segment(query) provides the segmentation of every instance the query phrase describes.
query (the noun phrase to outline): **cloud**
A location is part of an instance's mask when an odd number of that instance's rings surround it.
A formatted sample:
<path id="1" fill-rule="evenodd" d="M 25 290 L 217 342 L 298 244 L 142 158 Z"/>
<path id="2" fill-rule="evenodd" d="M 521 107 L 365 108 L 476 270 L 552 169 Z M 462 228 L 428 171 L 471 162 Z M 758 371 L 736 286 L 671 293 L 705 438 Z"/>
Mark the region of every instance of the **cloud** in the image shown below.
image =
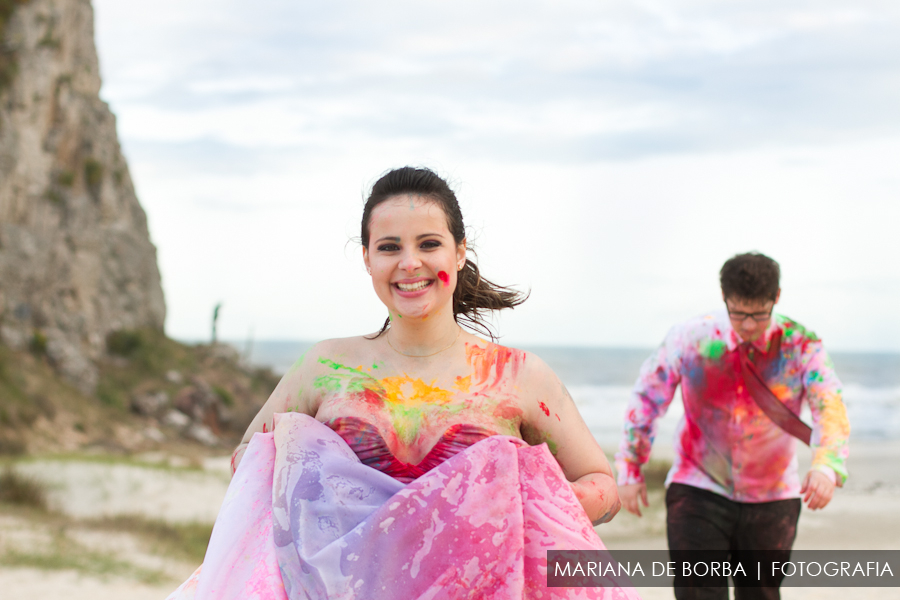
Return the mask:
<path id="1" fill-rule="evenodd" d="M 434 141 L 459 149 L 536 161 L 607 160 L 683 152 L 733 150 L 767 144 L 824 142 L 896 133 L 900 124 L 895 108 L 900 102 L 900 24 L 896 9 L 870 1 L 849 9 L 838 3 L 819 3 L 814 7 L 768 3 L 625 3 L 614 7 L 576 2 L 484 5 L 472 3 L 392 4 L 388 7 L 361 2 L 318 4 L 274 2 L 252 8 L 236 3 L 199 3 L 191 9 L 182 6 L 162 37 L 167 48 L 150 57 L 159 41 L 148 40 L 141 58 L 121 57 L 112 65 L 117 83 L 103 92 L 115 103 L 129 104 L 126 138 L 181 141 L 203 138 L 252 147 L 296 145 L 327 149 L 331 141 L 382 141 L 386 135 Z M 110 6 L 101 0 L 99 14 Z"/>
<path id="2" fill-rule="evenodd" d="M 718 303 L 715 274 L 725 257 L 754 247 L 781 259 L 786 275 L 785 310 L 845 348 L 896 348 L 900 332 L 880 324 L 900 300 L 895 284 L 900 268 L 883 258 L 898 254 L 890 223 L 898 221 L 896 159 L 900 129 L 900 4 L 883 2 L 685 1 L 586 2 L 576 0 L 508 2 L 302 2 L 275 0 L 254 4 L 229 0 L 94 0 L 105 97 L 119 117 L 120 134 L 160 253 L 172 332 L 187 337 L 205 336 L 210 308 L 223 298 L 228 308 L 222 329 L 241 337 L 252 324 L 257 335 L 308 338 L 356 334 L 380 323 L 383 311 L 367 287 L 355 248 L 345 244 L 356 233 L 362 194 L 376 176 L 393 165 L 424 164 L 452 177 L 479 243 L 485 273 L 501 282 L 518 282 L 535 292 L 527 304 L 502 319 L 513 341 L 631 345 L 655 344 L 670 323 Z M 871 314 L 857 316 L 857 305 L 872 306 Z"/>

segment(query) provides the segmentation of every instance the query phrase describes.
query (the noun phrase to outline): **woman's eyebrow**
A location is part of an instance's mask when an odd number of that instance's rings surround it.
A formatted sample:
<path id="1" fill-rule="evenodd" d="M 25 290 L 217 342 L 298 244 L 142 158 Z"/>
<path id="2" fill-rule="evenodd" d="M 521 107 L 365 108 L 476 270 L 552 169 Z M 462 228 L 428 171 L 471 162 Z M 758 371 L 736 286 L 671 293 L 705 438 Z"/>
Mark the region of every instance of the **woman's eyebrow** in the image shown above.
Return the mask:
<path id="1" fill-rule="evenodd" d="M 398 243 L 402 240 L 399 236 L 387 236 L 385 237 L 380 238 L 375 242 L 378 243 L 385 241 L 390 241 Z"/>
<path id="2" fill-rule="evenodd" d="M 439 233 L 425 233 L 420 235 L 415 239 L 420 240 L 429 237 L 444 237 Z"/>

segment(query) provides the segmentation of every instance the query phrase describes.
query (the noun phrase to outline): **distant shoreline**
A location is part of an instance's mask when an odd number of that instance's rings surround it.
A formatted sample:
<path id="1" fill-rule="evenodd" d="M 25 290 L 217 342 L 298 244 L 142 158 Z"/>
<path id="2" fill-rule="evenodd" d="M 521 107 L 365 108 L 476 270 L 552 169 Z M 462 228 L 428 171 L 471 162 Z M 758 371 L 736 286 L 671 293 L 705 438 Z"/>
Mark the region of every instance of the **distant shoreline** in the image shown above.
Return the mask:
<path id="1" fill-rule="evenodd" d="M 641 363 L 654 351 L 655 347 L 618 347 L 563 345 L 523 345 L 517 346 L 541 357 L 566 381 L 576 385 L 586 383 L 631 385 L 636 379 Z M 900 352 L 852 351 L 829 351 L 839 376 L 844 384 L 857 384 L 873 387 L 900 387 Z M 270 367 L 277 372 L 283 372 L 315 342 L 306 340 L 261 339 L 257 340 L 222 340 L 233 347 L 253 364 Z M 587 380 L 577 375 L 577 371 L 590 368 L 594 362 L 615 362 L 607 368 L 608 375 L 599 379 Z M 179 340 L 184 343 L 195 344 L 208 342 L 193 340 Z M 244 356 L 249 351 L 250 357 Z"/>

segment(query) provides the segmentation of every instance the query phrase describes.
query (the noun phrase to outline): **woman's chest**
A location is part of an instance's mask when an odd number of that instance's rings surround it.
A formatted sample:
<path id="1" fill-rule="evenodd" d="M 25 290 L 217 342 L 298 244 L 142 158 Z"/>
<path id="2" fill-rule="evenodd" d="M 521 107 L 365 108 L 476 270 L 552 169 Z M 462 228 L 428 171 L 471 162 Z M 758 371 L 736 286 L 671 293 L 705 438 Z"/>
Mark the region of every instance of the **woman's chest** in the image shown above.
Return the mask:
<path id="1" fill-rule="evenodd" d="M 502 385 L 474 385 L 471 379 L 460 375 L 454 377 L 450 382 L 438 380 L 428 381 L 406 375 L 391 374 L 378 378 L 365 373 L 349 374 L 338 379 L 323 380 L 318 387 L 316 418 L 326 424 L 345 417 L 359 418 L 370 424 L 377 431 L 392 454 L 401 461 L 415 463 L 422 459 L 443 438 L 451 428 L 460 426 L 477 428 L 491 435 L 509 435 L 520 437 L 519 430 L 523 413 L 520 396 L 513 382 Z"/>

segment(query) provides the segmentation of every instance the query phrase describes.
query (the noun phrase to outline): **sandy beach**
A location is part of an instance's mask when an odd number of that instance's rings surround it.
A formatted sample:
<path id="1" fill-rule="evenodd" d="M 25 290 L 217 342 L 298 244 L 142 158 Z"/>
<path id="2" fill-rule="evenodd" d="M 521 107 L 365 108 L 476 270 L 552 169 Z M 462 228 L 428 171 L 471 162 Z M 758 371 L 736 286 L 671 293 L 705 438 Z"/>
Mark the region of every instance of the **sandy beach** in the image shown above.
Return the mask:
<path id="1" fill-rule="evenodd" d="M 138 523 L 210 523 L 217 512 L 228 484 L 227 458 L 207 459 L 198 468 L 166 463 L 165 457 L 149 456 L 126 464 L 100 460 L 51 459 L 23 461 L 16 470 L 46 483 L 51 516 L 7 506 L 0 507 L 0 589 L 31 600 L 66 598 L 74 600 L 101 600 L 126 597 L 137 600 L 164 599 L 200 562 L 173 551 L 173 547 L 129 527 L 127 519 L 117 530 L 115 519 L 125 516 L 144 519 Z M 850 466 L 851 478 L 825 510 L 802 512 L 795 549 L 900 549 L 900 442 L 869 443 L 854 443 Z M 666 549 L 663 490 L 651 491 L 650 507 L 641 519 L 624 512 L 597 530 L 610 549 Z M 859 597 L 900 600 L 900 588 L 783 588 L 782 597 L 789 600 Z M 674 597 L 669 588 L 641 588 L 642 597 L 652 600 Z"/>

